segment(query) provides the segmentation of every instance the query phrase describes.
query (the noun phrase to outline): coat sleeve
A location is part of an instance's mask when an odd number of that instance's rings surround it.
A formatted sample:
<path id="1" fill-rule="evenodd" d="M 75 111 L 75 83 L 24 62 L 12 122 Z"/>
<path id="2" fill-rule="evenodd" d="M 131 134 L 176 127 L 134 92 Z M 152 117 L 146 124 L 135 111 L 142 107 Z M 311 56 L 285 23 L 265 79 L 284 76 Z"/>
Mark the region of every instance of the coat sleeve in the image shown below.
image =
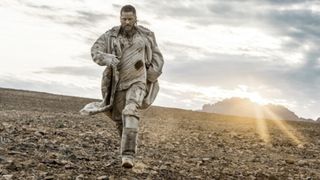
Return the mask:
<path id="1" fill-rule="evenodd" d="M 91 49 L 91 55 L 94 62 L 101 66 L 105 66 L 107 65 L 106 62 L 108 61 L 110 62 L 113 57 L 114 59 L 115 55 L 111 54 L 110 49 L 111 48 L 110 41 L 109 33 L 107 30 L 107 32 L 103 34 L 96 40 Z"/>
<path id="2" fill-rule="evenodd" d="M 151 42 L 152 56 L 150 65 L 148 68 L 147 73 L 147 77 L 148 81 L 153 82 L 157 81 L 157 78 L 162 74 L 162 70 L 164 62 L 163 58 L 162 53 L 161 53 L 156 41 L 154 33 L 151 33 Z"/>

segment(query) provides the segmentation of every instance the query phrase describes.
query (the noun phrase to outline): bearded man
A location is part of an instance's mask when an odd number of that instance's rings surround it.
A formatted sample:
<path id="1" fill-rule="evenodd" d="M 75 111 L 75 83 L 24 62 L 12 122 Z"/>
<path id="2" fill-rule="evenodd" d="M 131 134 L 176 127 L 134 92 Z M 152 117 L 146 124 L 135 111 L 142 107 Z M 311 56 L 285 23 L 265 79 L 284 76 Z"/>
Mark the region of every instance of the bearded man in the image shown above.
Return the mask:
<path id="1" fill-rule="evenodd" d="M 137 152 L 138 129 L 141 109 L 149 107 L 154 100 L 159 90 L 158 79 L 162 72 L 163 63 L 163 57 L 159 49 L 155 39 L 154 33 L 146 28 L 137 24 L 136 9 L 131 5 L 124 5 L 120 11 L 120 18 L 121 26 L 115 26 L 100 36 L 91 48 L 91 54 L 94 61 L 101 66 L 107 66 L 104 72 L 102 83 L 102 91 L 104 99 L 104 103 L 111 102 L 110 107 L 108 106 L 107 111 L 112 119 L 116 122 L 121 138 L 121 144 L 120 153 L 122 157 L 122 167 L 131 168 L 134 166 L 134 158 Z"/>

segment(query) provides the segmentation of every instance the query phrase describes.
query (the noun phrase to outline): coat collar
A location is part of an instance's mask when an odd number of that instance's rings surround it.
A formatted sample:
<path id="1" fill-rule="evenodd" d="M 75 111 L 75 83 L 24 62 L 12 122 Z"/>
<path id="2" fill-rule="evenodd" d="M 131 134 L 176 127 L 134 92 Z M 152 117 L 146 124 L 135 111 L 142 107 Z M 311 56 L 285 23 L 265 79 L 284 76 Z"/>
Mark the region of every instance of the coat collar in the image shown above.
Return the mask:
<path id="1" fill-rule="evenodd" d="M 111 31 L 111 36 L 116 37 L 117 37 L 120 31 L 121 26 L 116 26 L 112 28 Z"/>

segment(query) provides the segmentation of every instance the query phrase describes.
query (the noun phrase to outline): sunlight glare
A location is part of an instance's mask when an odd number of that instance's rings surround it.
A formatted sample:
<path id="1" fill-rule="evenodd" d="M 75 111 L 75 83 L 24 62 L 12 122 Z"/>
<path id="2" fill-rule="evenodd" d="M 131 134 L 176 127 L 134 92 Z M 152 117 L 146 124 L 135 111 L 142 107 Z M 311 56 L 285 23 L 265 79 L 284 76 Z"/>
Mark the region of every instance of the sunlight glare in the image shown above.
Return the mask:
<path id="1" fill-rule="evenodd" d="M 266 126 L 266 121 L 263 114 L 260 109 L 256 106 L 253 107 L 255 112 L 256 118 L 256 123 L 258 134 L 259 134 L 261 139 L 266 143 L 270 143 L 270 138 L 267 125 Z"/>
<path id="2" fill-rule="evenodd" d="M 266 108 L 264 109 L 268 116 L 270 116 L 272 121 L 290 138 L 295 144 L 299 146 L 299 145 L 303 144 L 301 140 L 299 139 L 303 139 L 303 136 L 300 134 L 295 130 L 280 117 L 272 112 L 270 109 Z M 296 134 L 298 134 L 300 138 L 299 138 L 295 135 Z M 295 133 L 294 135 L 293 132 L 294 130 L 295 132 Z"/>

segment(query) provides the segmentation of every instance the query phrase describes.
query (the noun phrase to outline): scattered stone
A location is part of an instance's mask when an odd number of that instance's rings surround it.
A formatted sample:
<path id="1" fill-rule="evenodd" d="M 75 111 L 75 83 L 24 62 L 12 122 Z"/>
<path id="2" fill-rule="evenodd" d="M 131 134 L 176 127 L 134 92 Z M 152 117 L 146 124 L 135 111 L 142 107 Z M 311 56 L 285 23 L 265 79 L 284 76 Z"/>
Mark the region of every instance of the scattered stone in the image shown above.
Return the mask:
<path id="1" fill-rule="evenodd" d="M 75 169 L 78 167 L 73 163 L 68 161 L 64 162 L 66 161 L 62 161 L 62 164 L 66 164 L 64 166 L 65 169 Z"/>
<path id="2" fill-rule="evenodd" d="M 24 168 L 28 169 L 29 168 L 35 167 L 36 166 L 36 162 L 32 159 L 31 159 L 21 162 L 21 164 Z"/>
<path id="3" fill-rule="evenodd" d="M 110 175 L 112 176 L 109 176 L 109 180 L 115 180 L 115 176 L 114 175 Z"/>
<path id="4" fill-rule="evenodd" d="M 159 169 L 161 170 L 166 169 L 167 169 L 167 166 L 165 165 L 161 165 Z"/>
<path id="5" fill-rule="evenodd" d="M 137 162 L 136 164 L 135 162 L 134 168 L 133 166 L 132 171 L 138 174 L 144 173 L 146 168 L 148 167 L 143 163 L 141 162 Z"/>
<path id="6" fill-rule="evenodd" d="M 101 176 L 96 179 L 98 180 L 108 180 L 109 179 L 108 176 Z"/>
<path id="7" fill-rule="evenodd" d="M 45 135 L 45 132 L 40 130 L 41 131 L 36 131 L 34 134 L 37 136 L 41 136 Z"/>
<path id="8" fill-rule="evenodd" d="M 56 153 L 49 153 L 47 157 L 51 159 L 55 159 L 58 158 L 58 154 Z"/>
<path id="9" fill-rule="evenodd" d="M 202 176 L 198 175 L 199 176 L 195 176 L 192 178 L 198 179 L 202 179 Z"/>
<path id="10" fill-rule="evenodd" d="M 0 156 L 0 163 L 4 163 L 8 161 L 7 160 L 6 157 L 2 156 Z"/>
<path id="11" fill-rule="evenodd" d="M 1 123 L 0 124 L 0 132 L 5 130 L 5 126 Z"/>
<path id="12" fill-rule="evenodd" d="M 104 166 L 108 167 L 114 164 L 115 164 L 116 161 L 115 160 L 111 160 Z"/>
<path id="13" fill-rule="evenodd" d="M 291 159 L 287 159 L 284 161 L 288 164 L 294 164 L 295 162 L 295 161 Z"/>
<path id="14" fill-rule="evenodd" d="M 20 152 L 16 151 L 10 151 L 9 150 L 8 155 L 18 155 L 27 156 L 27 154 L 25 153 Z"/>
<path id="15" fill-rule="evenodd" d="M 300 160 L 296 163 L 300 166 L 305 166 L 309 165 L 308 162 L 309 161 L 304 160 Z"/>
<path id="16" fill-rule="evenodd" d="M 11 180 L 13 177 L 13 175 L 3 175 L 2 177 L 6 180 Z"/>
<path id="17" fill-rule="evenodd" d="M 297 148 L 302 149 L 306 147 L 302 144 L 298 144 L 297 147 Z"/>
<path id="18" fill-rule="evenodd" d="M 278 180 L 277 176 L 272 174 L 273 175 L 269 175 L 268 179 L 271 180 Z"/>
<path id="19" fill-rule="evenodd" d="M 16 162 L 12 161 L 12 162 L 8 164 L 10 165 L 7 165 L 6 169 L 12 171 L 17 171 L 21 170 L 22 167 L 20 166 L 22 165 Z"/>
<path id="20" fill-rule="evenodd" d="M 224 144 L 220 143 L 219 142 L 218 147 L 223 148 L 224 146 Z"/>
<path id="21" fill-rule="evenodd" d="M 154 174 L 158 174 L 158 172 L 154 170 L 151 170 L 150 173 L 151 174 L 156 175 Z"/>
<path id="22" fill-rule="evenodd" d="M 109 180 L 115 180 L 115 179 L 114 175 L 110 175 L 112 176 L 109 176 Z"/>
<path id="23" fill-rule="evenodd" d="M 84 179 L 84 175 L 82 174 L 81 174 L 77 176 L 76 179 L 77 180 L 83 180 Z"/>
<path id="24" fill-rule="evenodd" d="M 56 178 L 53 176 L 47 176 L 43 179 L 48 180 L 52 180 Z"/>

